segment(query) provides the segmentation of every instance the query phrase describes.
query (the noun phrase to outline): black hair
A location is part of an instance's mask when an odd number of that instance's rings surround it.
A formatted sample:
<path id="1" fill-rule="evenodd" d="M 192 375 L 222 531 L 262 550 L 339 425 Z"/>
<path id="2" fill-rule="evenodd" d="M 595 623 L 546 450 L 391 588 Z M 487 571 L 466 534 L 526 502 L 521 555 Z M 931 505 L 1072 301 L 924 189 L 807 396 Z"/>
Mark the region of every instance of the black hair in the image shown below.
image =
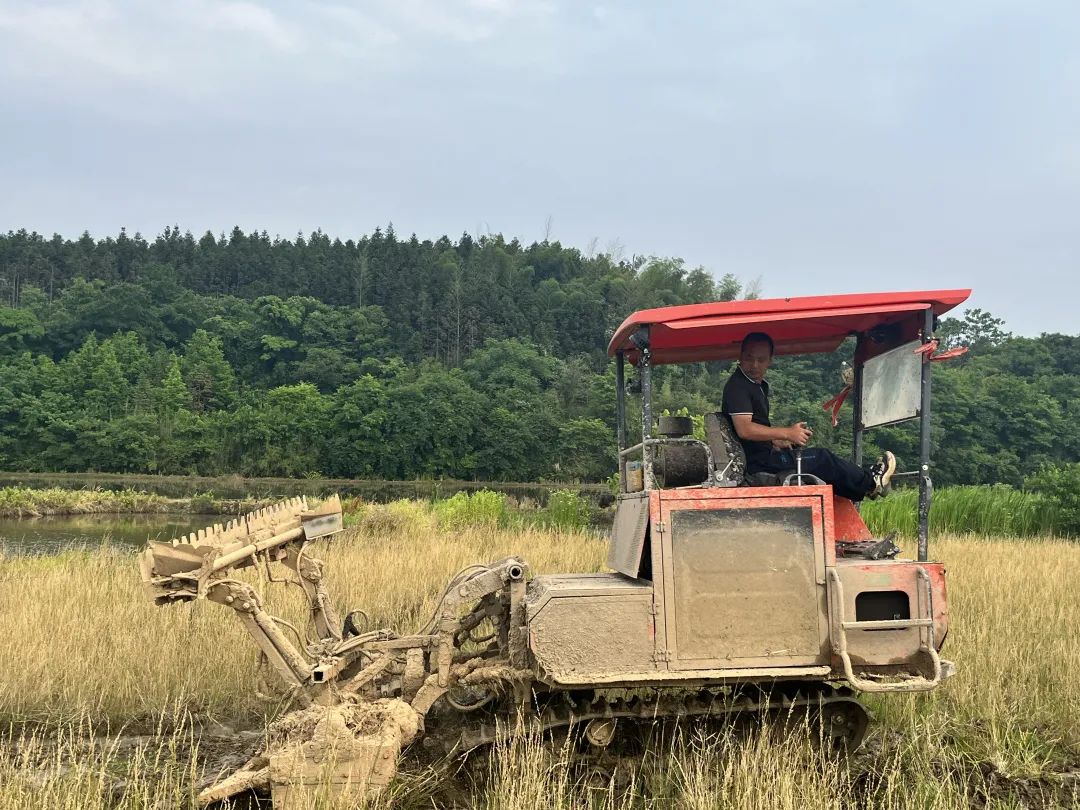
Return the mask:
<path id="1" fill-rule="evenodd" d="M 773 339 L 767 333 L 761 332 L 751 332 L 744 337 L 741 344 L 740 354 L 744 353 L 749 345 L 753 343 L 763 342 L 768 344 L 770 351 L 770 356 L 775 355 L 775 347 Z"/>

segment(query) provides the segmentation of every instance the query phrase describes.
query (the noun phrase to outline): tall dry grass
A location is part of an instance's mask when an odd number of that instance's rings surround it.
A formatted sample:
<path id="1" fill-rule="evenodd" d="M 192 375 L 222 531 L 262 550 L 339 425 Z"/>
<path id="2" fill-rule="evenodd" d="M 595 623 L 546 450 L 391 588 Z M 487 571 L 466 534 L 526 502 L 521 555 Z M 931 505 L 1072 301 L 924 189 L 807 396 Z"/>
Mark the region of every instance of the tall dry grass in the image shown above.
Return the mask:
<path id="1" fill-rule="evenodd" d="M 1070 806 L 1061 772 L 1080 767 L 1080 589 L 1076 588 L 1080 546 L 1070 542 L 945 536 L 934 541 L 931 550 L 948 564 L 952 624 L 944 652 L 958 664 L 958 675 L 932 695 L 883 697 L 869 701 L 878 719 L 868 749 L 850 763 L 821 757 L 804 741 L 760 735 L 747 741 L 719 734 L 686 738 L 651 752 L 631 774 L 631 787 L 583 788 L 558 747 L 521 739 L 493 753 L 488 778 L 464 789 L 464 806 L 544 808 L 771 808 L 836 807 L 925 808 Z M 155 608 L 143 597 L 133 557 L 105 549 L 55 557 L 0 560 L 0 728 L 12 724 L 11 735 L 79 744 L 90 727 L 150 731 L 159 742 L 137 757 L 100 750 L 73 772 L 60 754 L 34 771 L 12 743 L 0 743 L 0 807 L 107 806 L 90 800 L 108 780 L 93 780 L 97 772 L 118 773 L 138 788 L 124 807 L 151 806 L 163 795 L 181 800 L 194 778 L 186 759 L 175 754 L 185 716 L 198 725 L 214 720 L 260 726 L 270 707 L 256 696 L 256 651 L 227 609 L 215 604 Z M 352 528 L 323 545 L 331 589 L 340 609 L 365 608 L 374 623 L 409 632 L 428 618 L 448 577 L 469 563 L 515 554 L 525 557 L 537 572 L 601 570 L 605 543 L 585 534 L 534 529 L 443 528 L 428 506 L 396 504 L 367 510 Z M 441 806 L 440 774 L 405 774 L 392 797 L 398 806 Z M 267 585 L 270 605 L 284 602 L 287 616 L 297 605 Z M 1032 789 L 1046 800 L 1032 804 Z"/>
<path id="2" fill-rule="evenodd" d="M 958 674 L 942 689 L 921 697 L 888 697 L 871 701 L 883 721 L 903 729 L 919 728 L 932 740 L 961 746 L 976 760 L 988 762 L 1009 773 L 1032 775 L 1070 760 L 1080 764 L 1080 558 L 1080 544 L 1071 541 L 1010 538 L 1006 540 L 966 536 L 944 536 L 931 544 L 932 555 L 947 562 L 950 624 L 944 653 L 958 664 Z"/>
<path id="3" fill-rule="evenodd" d="M 22 730 L 0 743 L 0 807 L 9 810 L 139 810 L 190 807 L 197 793 L 195 788 L 200 777 L 195 756 L 198 745 L 191 730 L 181 722 L 161 729 L 158 735 L 143 738 L 95 737 L 94 730 L 86 722 L 72 722 Z"/>
<path id="4" fill-rule="evenodd" d="M 0 721 L 56 721 L 88 716 L 101 723 L 155 725 L 163 707 L 179 706 L 197 716 L 227 721 L 256 715 L 267 707 L 255 694 L 257 654 L 228 608 L 207 602 L 156 608 L 144 597 L 135 560 L 129 553 L 107 550 L 69 553 L 43 558 L 6 558 L 0 565 L 0 677 Z M 507 531 L 494 526 L 444 529 L 425 505 L 406 503 L 370 508 L 356 527 L 322 544 L 318 553 L 329 565 L 328 585 L 341 612 L 362 607 L 375 624 L 409 632 L 419 627 L 431 614 L 447 580 L 465 565 L 515 554 L 525 557 L 537 572 L 600 570 L 607 552 L 603 541 L 577 533 L 529 529 Z M 291 589 L 267 583 L 260 587 L 272 607 L 284 603 L 284 615 L 296 620 L 299 604 Z M 258 583 L 261 570 L 246 569 L 240 576 Z"/>

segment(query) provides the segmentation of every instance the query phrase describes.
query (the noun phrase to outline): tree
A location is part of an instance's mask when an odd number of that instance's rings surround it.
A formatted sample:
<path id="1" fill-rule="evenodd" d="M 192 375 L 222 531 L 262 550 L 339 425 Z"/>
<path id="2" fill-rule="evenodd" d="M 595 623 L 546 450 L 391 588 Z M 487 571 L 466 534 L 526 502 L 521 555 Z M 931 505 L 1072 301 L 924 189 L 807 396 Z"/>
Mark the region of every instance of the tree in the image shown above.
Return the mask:
<path id="1" fill-rule="evenodd" d="M 942 321 L 936 333 L 947 348 L 966 346 L 974 354 L 980 354 L 988 350 L 999 346 L 1013 336 L 1004 329 L 1004 320 L 978 308 L 967 311 L 962 319 L 948 318 Z"/>
<path id="2" fill-rule="evenodd" d="M 17 309 L 5 306 L 0 306 L 0 357 L 14 355 L 32 348 L 44 335 L 44 328 L 35 314 L 27 309 Z"/>
<path id="3" fill-rule="evenodd" d="M 186 344 L 181 366 L 183 379 L 189 393 L 193 410 L 197 413 L 209 410 L 216 410 L 229 407 L 236 397 L 236 382 L 233 370 L 225 357 L 220 338 L 200 328 Z"/>
<path id="4" fill-rule="evenodd" d="M 572 419 L 559 426 L 557 452 L 555 462 L 556 476 L 565 480 L 584 481 L 602 480 L 615 470 L 615 439 L 611 427 L 597 419 Z"/>

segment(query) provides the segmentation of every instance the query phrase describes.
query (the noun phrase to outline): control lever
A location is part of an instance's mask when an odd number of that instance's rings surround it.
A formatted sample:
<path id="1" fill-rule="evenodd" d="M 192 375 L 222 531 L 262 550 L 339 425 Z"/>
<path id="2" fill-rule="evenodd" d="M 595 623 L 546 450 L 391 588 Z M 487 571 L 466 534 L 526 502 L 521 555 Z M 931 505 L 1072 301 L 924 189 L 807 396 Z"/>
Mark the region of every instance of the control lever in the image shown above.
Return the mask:
<path id="1" fill-rule="evenodd" d="M 814 474 L 802 472 L 802 456 L 804 448 L 800 446 L 793 446 L 792 450 L 796 465 L 796 471 L 786 476 L 781 483 L 785 486 L 789 486 L 793 483 L 797 486 L 803 486 L 804 476 L 810 485 L 825 485 L 824 481 Z"/>

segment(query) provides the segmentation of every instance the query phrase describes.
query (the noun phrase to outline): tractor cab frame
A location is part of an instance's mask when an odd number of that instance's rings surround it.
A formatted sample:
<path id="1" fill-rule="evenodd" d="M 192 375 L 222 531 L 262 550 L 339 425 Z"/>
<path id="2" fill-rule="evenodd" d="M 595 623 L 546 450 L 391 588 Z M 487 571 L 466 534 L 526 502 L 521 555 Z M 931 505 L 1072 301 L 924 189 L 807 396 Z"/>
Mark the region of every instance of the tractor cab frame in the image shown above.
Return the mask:
<path id="1" fill-rule="evenodd" d="M 854 408 L 852 462 L 862 465 L 864 433 L 871 428 L 918 418 L 921 448 L 918 469 L 898 476 L 917 476 L 919 489 L 918 532 L 918 559 L 925 562 L 928 552 L 928 520 L 932 496 L 930 424 L 933 332 L 939 316 L 968 299 L 970 289 L 859 294 L 722 302 L 642 310 L 628 317 L 613 335 L 607 353 L 616 359 L 616 415 L 621 493 L 627 493 L 627 461 L 637 454 L 642 456 L 644 490 L 656 488 L 656 451 L 663 445 L 693 443 L 693 439 L 654 436 L 652 398 L 652 368 L 657 365 L 737 359 L 742 338 L 751 331 L 764 331 L 774 338 L 776 355 L 831 353 L 849 336 L 856 340 L 852 362 L 854 374 L 850 395 Z M 917 407 L 910 415 L 893 411 L 866 418 L 863 408 L 867 393 L 867 364 L 916 340 L 921 345 L 910 353 L 919 356 Z M 627 436 L 625 368 L 627 361 L 639 369 L 641 393 L 641 441 L 628 447 Z M 887 378 L 875 386 L 876 402 L 893 394 Z M 711 473 L 704 486 L 713 486 L 716 474 L 708 446 L 704 447 Z"/>
<path id="2" fill-rule="evenodd" d="M 969 289 L 723 302 L 637 311 L 614 334 L 607 351 L 615 358 L 620 488 L 607 565 L 624 576 L 652 584 L 655 658 L 662 668 L 683 673 L 727 671 L 729 677 L 842 679 L 858 691 L 914 691 L 934 688 L 952 668 L 937 655 L 948 628 L 944 565 L 928 560 L 928 522 L 932 492 L 930 445 L 931 365 L 937 317 L 966 300 Z M 903 475 L 918 477 L 919 527 L 917 560 L 847 553 L 854 547 L 876 545 L 853 502 L 833 494 L 831 486 L 798 476 L 760 487 L 726 475 L 729 466 L 718 463 L 718 443 L 654 430 L 652 371 L 656 365 L 736 359 L 745 335 L 755 330 L 771 334 L 777 355 L 833 352 L 849 337 L 856 339 L 849 392 L 854 408 L 854 462 L 862 463 L 864 433 L 874 427 L 917 419 L 921 428 L 919 468 Z M 626 363 L 637 367 L 641 393 L 641 441 L 628 443 Z M 695 459 L 690 479 L 669 475 L 671 462 L 681 457 Z M 640 485 L 630 486 L 629 465 L 640 458 Z M 714 426 L 726 420 L 713 414 Z"/>

